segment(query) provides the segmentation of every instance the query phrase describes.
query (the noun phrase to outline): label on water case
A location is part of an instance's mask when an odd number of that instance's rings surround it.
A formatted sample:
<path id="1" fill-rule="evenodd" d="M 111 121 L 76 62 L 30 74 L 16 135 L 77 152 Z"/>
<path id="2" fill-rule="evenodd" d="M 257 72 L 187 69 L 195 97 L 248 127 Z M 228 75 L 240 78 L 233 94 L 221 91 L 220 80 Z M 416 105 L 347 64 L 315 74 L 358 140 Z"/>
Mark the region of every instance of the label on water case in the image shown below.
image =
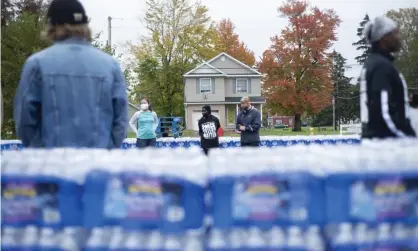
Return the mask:
<path id="1" fill-rule="evenodd" d="M 35 182 L 24 181 L 26 182 L 9 182 L 3 183 L 1 187 L 2 201 L 2 221 L 5 223 L 35 222 L 39 221 L 48 224 L 60 223 L 61 218 L 58 206 L 58 195 L 59 187 L 57 183 Z"/>
<path id="2" fill-rule="evenodd" d="M 306 203 L 307 205 L 307 198 L 304 191 L 292 191 L 288 181 L 278 179 L 270 177 L 252 177 L 250 178 L 242 178 L 236 181 L 233 188 L 232 203 L 232 216 L 238 220 L 246 220 L 269 221 L 280 219 L 287 220 L 304 220 L 308 217 Z M 291 202 L 294 200 L 299 202 L 296 204 Z"/>
<path id="3" fill-rule="evenodd" d="M 179 184 L 166 182 L 157 177 L 147 177 L 139 175 L 123 175 L 119 177 L 113 177 L 109 180 L 105 195 L 104 216 L 111 218 L 142 220 L 166 220 L 170 222 L 178 222 L 184 219 L 184 210 L 181 201 L 183 194 L 183 187 Z"/>
<path id="4" fill-rule="evenodd" d="M 414 218 L 418 217 L 418 204 L 417 200 L 418 196 L 418 179 L 395 178 L 378 179 L 362 180 L 358 181 L 351 185 L 350 190 L 350 215 L 356 219 L 368 221 L 383 220 L 392 220 L 401 219 L 406 217 L 410 217 Z"/>

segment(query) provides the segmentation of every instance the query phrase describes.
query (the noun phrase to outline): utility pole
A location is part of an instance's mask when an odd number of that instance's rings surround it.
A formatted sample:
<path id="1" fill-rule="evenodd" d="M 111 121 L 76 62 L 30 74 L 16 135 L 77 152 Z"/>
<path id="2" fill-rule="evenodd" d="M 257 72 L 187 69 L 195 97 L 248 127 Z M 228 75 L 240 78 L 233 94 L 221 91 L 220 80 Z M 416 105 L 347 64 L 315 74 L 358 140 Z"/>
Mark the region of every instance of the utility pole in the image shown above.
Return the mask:
<path id="1" fill-rule="evenodd" d="M 332 101 L 333 109 L 333 126 L 335 132 L 336 129 L 336 112 L 335 99 L 335 95 L 334 93 Z"/>
<path id="2" fill-rule="evenodd" d="M 112 45 L 112 17 L 110 16 L 108 16 L 108 39 L 107 43 L 110 48 Z"/>

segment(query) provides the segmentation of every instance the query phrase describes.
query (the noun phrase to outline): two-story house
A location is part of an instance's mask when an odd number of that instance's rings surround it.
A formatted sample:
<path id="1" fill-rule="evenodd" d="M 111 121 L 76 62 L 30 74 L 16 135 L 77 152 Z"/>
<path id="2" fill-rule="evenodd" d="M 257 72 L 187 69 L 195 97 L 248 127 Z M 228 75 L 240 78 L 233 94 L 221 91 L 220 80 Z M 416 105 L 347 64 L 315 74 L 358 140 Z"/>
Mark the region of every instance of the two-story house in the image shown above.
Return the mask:
<path id="1" fill-rule="evenodd" d="M 203 63 L 192 70 L 184 74 L 185 90 L 185 113 L 186 129 L 198 131 L 198 120 L 202 117 L 201 112 L 202 105 L 211 105 L 213 115 L 219 118 L 222 128 L 234 128 L 236 117 L 239 111 L 240 99 L 244 96 L 250 96 L 252 105 L 262 113 L 263 105 L 265 101 L 261 94 L 261 73 L 256 70 L 225 53 L 221 53 L 208 61 Z"/>

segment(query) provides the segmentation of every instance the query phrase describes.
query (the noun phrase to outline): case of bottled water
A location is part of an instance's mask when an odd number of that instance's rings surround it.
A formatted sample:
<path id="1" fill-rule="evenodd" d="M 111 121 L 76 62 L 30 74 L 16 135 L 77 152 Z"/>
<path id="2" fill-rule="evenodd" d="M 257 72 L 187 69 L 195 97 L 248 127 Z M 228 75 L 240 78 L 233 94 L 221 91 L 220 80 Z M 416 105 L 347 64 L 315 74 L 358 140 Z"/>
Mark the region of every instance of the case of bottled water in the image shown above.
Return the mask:
<path id="1" fill-rule="evenodd" d="M 215 251 L 269 251 L 276 250 L 297 251 L 418 250 L 418 175 L 417 140 L 365 141 L 360 145 L 350 144 L 337 145 L 299 144 L 290 148 L 236 148 L 212 150 L 208 158 L 197 148 L 167 148 L 138 150 L 58 149 L 2 151 L 2 236 L 1 240 L 2 250 L 62 251 L 66 250 L 105 251 L 146 251 L 150 250 Z"/>
<path id="2" fill-rule="evenodd" d="M 81 250 L 90 251 L 121 250 L 125 251 L 136 250 L 203 250 L 204 238 L 203 224 L 204 214 L 204 199 L 207 176 L 208 159 L 197 149 L 180 149 L 139 150 L 94 150 L 80 149 L 26 150 L 19 152 L 4 152 L 2 158 L 2 250 Z"/>
<path id="3" fill-rule="evenodd" d="M 360 143 L 360 139 L 358 135 L 314 135 L 310 136 L 262 136 L 260 142 L 260 147 L 285 147 L 297 145 L 334 145 L 347 144 L 351 145 Z M 161 138 L 157 140 L 156 145 L 157 148 L 188 148 L 196 146 L 200 146 L 200 139 L 197 137 L 183 137 L 179 138 Z M 1 151 L 20 150 L 24 147 L 19 140 L 1 140 Z M 233 148 L 240 147 L 240 141 L 239 137 L 220 137 L 220 148 Z M 125 149 L 136 148 L 136 138 L 128 138 L 122 143 L 121 148 Z"/>

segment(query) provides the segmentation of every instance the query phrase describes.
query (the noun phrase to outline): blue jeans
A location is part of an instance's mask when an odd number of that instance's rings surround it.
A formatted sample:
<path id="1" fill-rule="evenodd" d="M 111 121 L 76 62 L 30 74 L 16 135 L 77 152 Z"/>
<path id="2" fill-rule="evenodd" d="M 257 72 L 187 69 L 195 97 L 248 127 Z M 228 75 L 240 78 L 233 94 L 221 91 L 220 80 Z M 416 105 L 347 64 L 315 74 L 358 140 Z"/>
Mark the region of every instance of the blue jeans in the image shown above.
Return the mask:
<path id="1" fill-rule="evenodd" d="M 141 139 L 137 138 L 136 147 L 138 148 L 155 147 L 156 145 L 156 138 L 150 139 Z"/>

